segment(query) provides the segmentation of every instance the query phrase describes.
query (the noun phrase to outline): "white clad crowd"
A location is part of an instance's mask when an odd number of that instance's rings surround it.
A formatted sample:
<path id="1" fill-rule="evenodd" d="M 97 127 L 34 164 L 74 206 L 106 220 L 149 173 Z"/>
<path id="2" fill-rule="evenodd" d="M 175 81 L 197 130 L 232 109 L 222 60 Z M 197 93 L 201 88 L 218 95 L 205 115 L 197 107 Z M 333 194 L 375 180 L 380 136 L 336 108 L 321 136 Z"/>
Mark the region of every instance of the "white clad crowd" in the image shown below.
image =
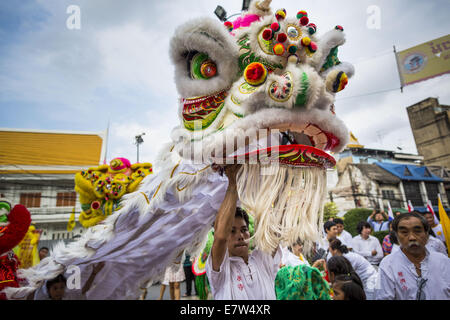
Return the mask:
<path id="1" fill-rule="evenodd" d="M 358 236 L 352 237 L 350 233 L 345 230 L 343 220 L 338 218 L 324 223 L 324 231 L 325 237 L 315 245 L 316 257 L 313 262 L 313 267 L 323 265 L 326 270 L 326 261 L 335 256 L 342 256 L 347 259 L 361 280 L 367 300 L 425 300 L 450 300 L 450 263 L 441 224 L 436 224 L 427 214 L 414 213 L 403 216 L 403 222 L 399 229 L 399 222 L 392 219 L 383 222 L 381 213 L 373 213 L 366 221 L 361 221 L 357 227 Z M 301 264 L 309 264 L 302 254 L 292 248 L 291 251 L 283 249 L 283 264 L 293 266 Z M 379 240 L 370 234 L 374 230 L 391 231 L 385 238 L 382 246 Z M 420 255 L 422 241 L 424 249 Z M 372 219 L 375 214 L 378 221 Z M 401 244 L 399 241 L 399 237 L 403 237 Z M 420 235 L 420 229 L 425 233 Z"/>

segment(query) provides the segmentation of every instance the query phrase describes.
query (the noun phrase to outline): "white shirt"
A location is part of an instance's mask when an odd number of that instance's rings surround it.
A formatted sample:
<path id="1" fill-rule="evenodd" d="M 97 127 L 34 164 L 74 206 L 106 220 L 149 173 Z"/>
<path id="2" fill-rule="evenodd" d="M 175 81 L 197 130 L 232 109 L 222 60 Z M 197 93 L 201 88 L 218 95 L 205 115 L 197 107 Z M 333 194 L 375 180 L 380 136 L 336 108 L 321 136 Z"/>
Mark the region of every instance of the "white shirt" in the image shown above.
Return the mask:
<path id="1" fill-rule="evenodd" d="M 428 243 L 427 241 L 426 247 L 429 251 L 433 251 L 441 253 L 445 255 L 447 255 L 447 251 L 446 247 L 441 240 L 438 239 L 430 235 L 429 238 Z"/>
<path id="2" fill-rule="evenodd" d="M 439 224 L 432 228 L 432 229 L 438 239 L 445 243 L 446 241 L 442 226 L 443 225 Z"/>
<path id="3" fill-rule="evenodd" d="M 327 238 L 328 237 L 325 237 L 323 238 L 318 242 L 316 244 L 317 249 L 324 249 L 326 251 L 330 250 L 329 249 L 329 242 Z"/>
<path id="4" fill-rule="evenodd" d="M 358 235 L 353 238 L 352 244 L 353 251 L 361 255 L 365 258 L 372 264 L 377 265 L 382 259 L 384 255 L 383 254 L 382 248 L 379 241 L 376 237 L 369 235 L 368 239 L 364 240 L 361 236 L 362 235 Z M 372 256 L 372 251 L 374 250 L 378 251 L 375 256 Z"/>
<path id="5" fill-rule="evenodd" d="M 358 275 L 362 281 L 365 289 L 370 290 L 374 290 L 376 286 L 377 281 L 378 273 L 375 269 L 365 258 L 358 254 L 353 252 L 349 252 L 342 255 L 350 262 L 350 263 L 355 271 Z"/>
<path id="6" fill-rule="evenodd" d="M 241 257 L 230 257 L 227 249 L 219 271 L 214 271 L 212 267 L 211 251 L 207 261 L 206 272 L 210 285 L 213 296 L 215 300 L 276 300 L 275 288 L 274 284 L 281 260 L 282 254 L 280 245 L 274 257 L 257 249 L 253 250 L 249 256 L 247 265 Z"/>
<path id="7" fill-rule="evenodd" d="M 396 244 L 393 244 L 392 251 L 391 249 L 391 254 L 395 252 L 400 250 L 400 246 Z"/>
<path id="8" fill-rule="evenodd" d="M 347 248 L 352 248 L 352 242 L 353 238 L 351 234 L 345 230 L 343 230 L 341 234 L 337 236 L 337 237 L 342 243 L 343 244 L 347 246 Z"/>
<path id="9" fill-rule="evenodd" d="M 296 266 L 304 264 L 310 266 L 310 265 L 306 258 L 301 254 L 301 256 L 300 257 L 296 255 L 290 251 L 286 248 L 282 248 L 282 258 L 281 262 L 283 265 L 295 267 Z"/>
<path id="10" fill-rule="evenodd" d="M 380 264 L 379 269 L 379 276 L 377 285 L 376 296 L 376 300 L 416 300 L 416 296 L 418 291 L 418 284 L 419 278 L 414 265 L 401 250 L 397 250 L 384 258 Z M 428 280 L 423 287 L 424 298 L 427 300 L 450 300 L 450 259 L 441 253 L 431 252 L 426 249 L 426 257 L 421 263 L 421 268 L 422 278 Z"/>
<path id="11" fill-rule="evenodd" d="M 372 226 L 374 232 L 384 231 L 388 231 L 389 230 L 388 223 L 389 223 L 388 221 L 384 221 L 378 222 L 374 220 L 373 220 L 369 217 L 368 216 L 367 222 L 369 222 Z"/>

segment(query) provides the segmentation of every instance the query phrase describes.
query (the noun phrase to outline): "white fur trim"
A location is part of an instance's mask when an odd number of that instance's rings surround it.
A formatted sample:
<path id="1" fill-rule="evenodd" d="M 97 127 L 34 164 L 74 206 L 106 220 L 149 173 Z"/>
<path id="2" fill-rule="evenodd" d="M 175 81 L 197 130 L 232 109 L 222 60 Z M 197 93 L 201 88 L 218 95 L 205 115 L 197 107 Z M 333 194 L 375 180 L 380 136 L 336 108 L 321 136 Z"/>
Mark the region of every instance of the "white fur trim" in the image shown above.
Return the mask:
<path id="1" fill-rule="evenodd" d="M 201 18 L 192 20 L 178 27 L 170 44 L 170 54 L 172 61 L 175 65 L 175 80 L 178 92 L 182 97 L 187 98 L 209 95 L 230 87 L 238 72 L 238 48 L 234 39 L 228 32 L 225 27 L 217 21 L 210 18 Z M 187 70 L 187 62 L 184 56 L 188 51 L 195 51 L 206 53 L 216 63 L 217 69 L 217 75 L 213 78 L 206 80 L 193 80 Z"/>

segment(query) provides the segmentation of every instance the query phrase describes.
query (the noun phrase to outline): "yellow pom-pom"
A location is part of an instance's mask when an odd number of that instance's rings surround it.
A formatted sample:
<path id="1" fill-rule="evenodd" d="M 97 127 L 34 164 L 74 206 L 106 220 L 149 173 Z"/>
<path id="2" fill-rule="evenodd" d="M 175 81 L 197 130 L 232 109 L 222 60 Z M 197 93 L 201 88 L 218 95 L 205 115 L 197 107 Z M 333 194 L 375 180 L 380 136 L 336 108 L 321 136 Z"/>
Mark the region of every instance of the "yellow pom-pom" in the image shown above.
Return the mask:
<path id="1" fill-rule="evenodd" d="M 275 55 L 279 56 L 283 55 L 285 51 L 285 47 L 280 43 L 278 43 L 273 47 L 273 51 Z"/>
<path id="2" fill-rule="evenodd" d="M 304 37 L 303 39 L 302 37 L 301 43 L 303 46 L 307 46 L 311 43 L 311 39 L 308 37 Z"/>

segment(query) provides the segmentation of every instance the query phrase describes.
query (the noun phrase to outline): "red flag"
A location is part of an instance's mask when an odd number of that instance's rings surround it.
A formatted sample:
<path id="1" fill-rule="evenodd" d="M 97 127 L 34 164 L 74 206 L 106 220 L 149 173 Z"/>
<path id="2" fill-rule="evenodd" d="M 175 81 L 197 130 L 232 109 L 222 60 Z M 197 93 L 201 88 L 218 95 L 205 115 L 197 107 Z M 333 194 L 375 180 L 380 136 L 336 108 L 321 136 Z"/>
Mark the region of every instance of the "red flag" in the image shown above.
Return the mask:
<path id="1" fill-rule="evenodd" d="M 388 212 L 389 218 L 390 216 L 393 220 L 395 218 L 391 207 L 390 204 L 389 200 L 388 203 Z"/>
<path id="2" fill-rule="evenodd" d="M 432 204 L 430 200 L 428 200 L 427 205 L 427 211 L 431 213 L 432 213 L 432 214 L 434 218 L 434 222 L 436 225 L 440 224 L 440 222 L 437 217 L 433 209 Z"/>
<path id="3" fill-rule="evenodd" d="M 414 208 L 410 200 L 408 200 L 408 212 L 410 212 L 414 211 Z"/>

